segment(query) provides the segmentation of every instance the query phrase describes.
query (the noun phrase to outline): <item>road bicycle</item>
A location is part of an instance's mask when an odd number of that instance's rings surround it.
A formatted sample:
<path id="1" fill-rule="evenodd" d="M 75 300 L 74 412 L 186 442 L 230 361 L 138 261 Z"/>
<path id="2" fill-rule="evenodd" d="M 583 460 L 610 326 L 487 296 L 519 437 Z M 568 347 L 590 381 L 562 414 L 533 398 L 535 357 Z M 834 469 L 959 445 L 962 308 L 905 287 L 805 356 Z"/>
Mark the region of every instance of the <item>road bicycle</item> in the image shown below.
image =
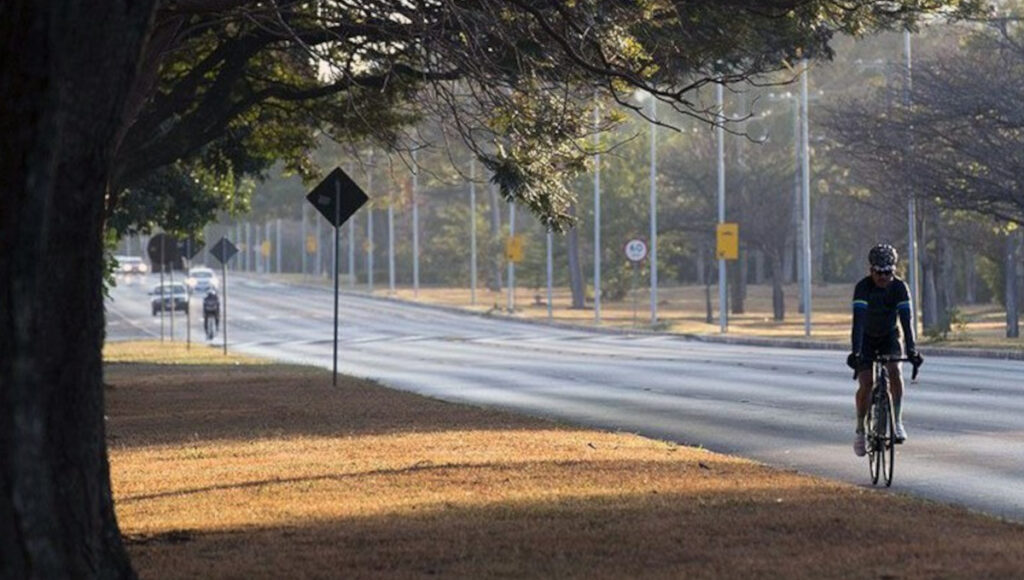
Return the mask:
<path id="1" fill-rule="evenodd" d="M 216 316 L 207 314 L 204 313 L 204 328 L 208 340 L 213 340 L 216 332 L 217 320 Z"/>
<path id="2" fill-rule="evenodd" d="M 872 484 L 876 486 L 881 478 L 887 487 L 892 485 L 895 456 L 895 416 L 889 384 L 888 363 L 914 362 L 909 359 L 894 355 L 876 355 L 872 360 L 872 374 L 874 378 L 865 427 L 867 455 Z M 911 380 L 915 380 L 920 367 L 914 366 Z"/>

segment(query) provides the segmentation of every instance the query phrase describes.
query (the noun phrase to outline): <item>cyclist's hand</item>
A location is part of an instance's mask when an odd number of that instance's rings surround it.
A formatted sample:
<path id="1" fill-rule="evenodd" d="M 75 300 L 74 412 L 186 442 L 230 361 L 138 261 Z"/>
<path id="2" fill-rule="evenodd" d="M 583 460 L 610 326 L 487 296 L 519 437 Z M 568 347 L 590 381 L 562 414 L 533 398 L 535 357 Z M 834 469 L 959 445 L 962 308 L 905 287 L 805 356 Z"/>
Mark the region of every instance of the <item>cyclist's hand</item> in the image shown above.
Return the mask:
<path id="1" fill-rule="evenodd" d="M 850 353 L 847 358 L 846 364 L 852 369 L 856 371 L 861 365 L 861 355 L 858 353 Z"/>
<path id="2" fill-rule="evenodd" d="M 923 356 L 919 353 L 915 351 L 911 351 L 908 355 L 908 359 L 914 367 L 919 367 L 923 364 L 924 360 Z"/>

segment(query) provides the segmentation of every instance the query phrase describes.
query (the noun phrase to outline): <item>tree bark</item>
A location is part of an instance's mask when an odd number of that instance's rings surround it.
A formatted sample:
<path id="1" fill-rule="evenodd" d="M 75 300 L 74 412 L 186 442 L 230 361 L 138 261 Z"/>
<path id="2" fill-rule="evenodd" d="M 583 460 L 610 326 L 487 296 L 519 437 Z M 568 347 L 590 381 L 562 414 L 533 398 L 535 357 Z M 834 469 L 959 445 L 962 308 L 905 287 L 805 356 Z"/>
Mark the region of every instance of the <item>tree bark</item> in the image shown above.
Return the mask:
<path id="1" fill-rule="evenodd" d="M 573 227 L 568 233 L 567 249 L 569 266 L 569 275 L 570 287 L 572 298 L 572 309 L 581 309 L 585 308 L 585 297 L 581 265 L 579 257 L 579 236 L 577 227 Z M 576 207 L 574 203 L 570 208 L 570 215 L 576 216 Z"/>
<path id="2" fill-rule="evenodd" d="M 0 7 L 0 122 L 5 146 L 0 159 L 0 191 L 4 197 L 0 217 L 0 541 L 0 578 L 133 578 L 114 515 L 105 438 L 102 357 L 104 314 L 102 283 L 104 202 L 118 135 L 125 122 L 126 99 L 131 92 L 154 8 L 154 1 L 87 3 L 64 0 L 11 0 Z"/>

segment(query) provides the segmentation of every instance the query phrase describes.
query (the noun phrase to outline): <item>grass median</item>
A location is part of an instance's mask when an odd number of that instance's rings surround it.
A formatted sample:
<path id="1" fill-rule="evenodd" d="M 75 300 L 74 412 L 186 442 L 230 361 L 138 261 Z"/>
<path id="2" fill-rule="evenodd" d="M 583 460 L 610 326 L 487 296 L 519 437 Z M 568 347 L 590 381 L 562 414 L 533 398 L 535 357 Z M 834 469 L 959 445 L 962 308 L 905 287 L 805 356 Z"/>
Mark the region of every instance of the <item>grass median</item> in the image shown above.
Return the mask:
<path id="1" fill-rule="evenodd" d="M 629 434 L 597 431 L 497 411 L 452 404 L 386 388 L 370 381 L 342 378 L 333 389 L 330 372 L 239 357 L 225 358 L 215 348 L 195 347 L 188 353 L 180 343 L 110 343 L 105 350 L 110 461 L 118 518 L 135 565 L 142 578 L 333 578 L 438 576 L 449 577 L 826 577 L 849 578 L 1018 577 L 1024 568 L 1024 527 L 953 507 L 769 468 L 757 463 Z"/>

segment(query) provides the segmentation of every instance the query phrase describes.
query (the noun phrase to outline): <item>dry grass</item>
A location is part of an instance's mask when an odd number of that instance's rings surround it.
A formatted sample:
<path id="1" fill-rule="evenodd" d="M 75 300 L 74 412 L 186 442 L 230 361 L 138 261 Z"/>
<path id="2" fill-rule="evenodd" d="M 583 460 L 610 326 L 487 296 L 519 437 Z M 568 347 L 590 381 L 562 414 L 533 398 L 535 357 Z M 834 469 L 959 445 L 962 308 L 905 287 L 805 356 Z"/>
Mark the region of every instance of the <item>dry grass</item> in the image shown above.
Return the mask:
<path id="1" fill-rule="evenodd" d="M 752 462 L 622 433 L 598 432 L 495 411 L 450 404 L 351 379 L 332 389 L 328 372 L 303 367 L 243 364 L 172 365 L 193 356 L 179 344 L 160 345 L 162 364 L 107 362 L 109 434 L 116 509 L 136 567 L 143 578 L 330 578 L 441 576 L 448 577 L 784 577 L 963 578 L 1019 576 L 1024 567 L 1024 528 L 963 510 L 772 469 Z M 107 360 L 138 360 L 155 345 L 109 344 Z"/>
<path id="2" fill-rule="evenodd" d="M 785 321 L 772 320 L 771 287 L 767 285 L 749 285 L 744 314 L 730 314 L 728 331 L 730 335 L 805 339 L 804 315 L 798 311 L 799 288 L 793 284 L 785 287 Z M 719 334 L 717 286 L 711 287 L 711 304 L 714 321 L 707 323 L 705 288 L 700 286 L 677 286 L 659 288 L 658 330 L 686 334 Z M 944 337 L 922 337 L 923 344 L 946 347 L 1024 350 L 1024 340 L 1005 338 L 1005 311 L 997 303 L 960 306 L 965 325 L 953 329 Z M 849 339 L 852 283 L 813 286 L 811 339 L 846 343 Z M 438 287 L 421 287 L 417 293 L 407 287 L 398 287 L 393 296 L 400 299 L 460 308 L 480 313 L 507 316 L 508 289 L 496 293 L 479 287 L 475 306 L 468 288 Z M 602 301 L 601 327 L 650 329 L 650 297 L 648 288 L 638 288 L 636 295 L 636 315 L 634 319 L 634 297 L 630 294 L 624 301 Z M 587 309 L 571 309 L 571 294 L 567 288 L 554 288 L 552 301 L 553 321 L 590 326 L 595 325 L 595 317 L 589 299 Z M 514 318 L 547 319 L 546 288 L 519 288 L 516 292 Z M 315 279 L 292 275 L 279 276 L 293 282 L 318 283 Z M 388 288 L 378 286 L 374 295 L 389 296 Z"/>

